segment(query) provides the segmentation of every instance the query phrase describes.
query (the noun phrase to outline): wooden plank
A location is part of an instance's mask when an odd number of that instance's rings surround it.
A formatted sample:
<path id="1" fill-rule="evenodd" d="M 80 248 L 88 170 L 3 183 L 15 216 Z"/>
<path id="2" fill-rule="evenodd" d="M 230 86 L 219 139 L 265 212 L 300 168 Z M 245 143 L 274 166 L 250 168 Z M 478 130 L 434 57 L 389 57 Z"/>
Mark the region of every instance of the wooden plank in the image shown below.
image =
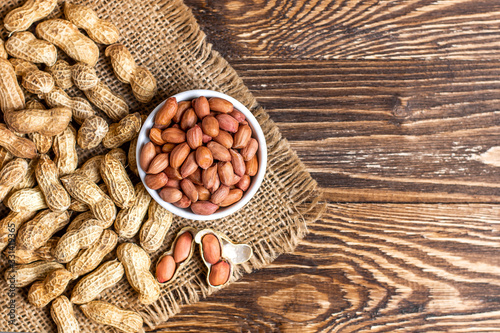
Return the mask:
<path id="1" fill-rule="evenodd" d="M 336 204 L 330 203 L 323 219 L 310 226 L 311 231 L 294 253 L 281 256 L 270 266 L 246 276 L 238 282 L 197 304 L 184 307 L 180 313 L 161 327 L 178 332 L 223 332 L 270 331 L 315 332 L 319 331 L 366 332 L 450 331 L 457 332 L 500 332 L 500 264 L 497 258 L 500 254 L 500 205 L 473 204 Z"/>
<path id="2" fill-rule="evenodd" d="M 499 109 L 500 83 L 500 61 L 467 62 L 463 61 L 318 61 L 272 60 L 260 61 L 241 60 L 231 62 L 244 81 L 266 109 L 322 187 L 327 188 L 327 197 L 333 201 L 432 202 L 500 202 L 500 134 L 500 113 Z"/>
<path id="3" fill-rule="evenodd" d="M 187 0 L 203 30 L 207 33 L 209 41 L 213 42 L 224 55 L 232 59 L 254 57 L 266 57 L 313 59 L 496 59 L 500 48 L 500 3 L 496 1 L 459 0 L 443 1 L 413 0 L 396 1 L 384 0 L 327 1 L 319 0 L 294 1 L 290 0 L 251 1 L 223 0 L 219 1 L 199 0 Z"/>

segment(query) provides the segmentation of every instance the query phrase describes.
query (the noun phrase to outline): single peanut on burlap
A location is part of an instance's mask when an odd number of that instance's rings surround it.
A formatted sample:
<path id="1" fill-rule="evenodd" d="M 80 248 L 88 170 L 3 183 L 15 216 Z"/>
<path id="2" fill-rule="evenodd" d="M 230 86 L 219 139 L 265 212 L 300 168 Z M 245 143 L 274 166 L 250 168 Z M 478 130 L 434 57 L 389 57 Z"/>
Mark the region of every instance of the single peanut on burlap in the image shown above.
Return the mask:
<path id="1" fill-rule="evenodd" d="M 125 238 L 131 238 L 135 236 L 139 230 L 146 214 L 151 201 L 152 200 L 144 185 L 140 182 L 135 187 L 136 198 L 132 206 L 121 210 L 118 214 L 114 223 L 114 227 L 119 236 Z"/>
<path id="2" fill-rule="evenodd" d="M 80 308 L 86 317 L 100 324 L 111 326 L 122 332 L 128 333 L 143 332 L 143 320 L 141 316 L 135 312 L 121 309 L 104 301 L 93 301 L 80 306 Z"/>
<path id="3" fill-rule="evenodd" d="M 28 250 L 36 250 L 45 244 L 53 234 L 62 229 L 69 221 L 70 215 L 68 211 L 60 212 L 53 212 L 49 210 L 44 210 L 36 215 L 36 217 L 22 225 L 18 233 L 16 241 L 16 245 Z"/>
<path id="4" fill-rule="evenodd" d="M 10 196 L 6 205 L 10 209 L 15 212 L 36 211 L 48 208 L 45 198 L 40 188 L 38 187 L 22 189 L 15 192 Z"/>
<path id="5" fill-rule="evenodd" d="M 13 282 L 16 288 L 21 288 L 29 285 L 35 281 L 45 279 L 48 274 L 55 270 L 64 268 L 63 265 L 55 261 L 38 261 L 33 263 L 21 265 L 16 265 L 13 267 L 6 270 L 4 274 L 5 281 L 9 283 Z"/>
<path id="6" fill-rule="evenodd" d="M 105 136 L 109 129 L 107 122 L 103 118 L 94 115 L 86 119 L 85 120 L 79 130 L 77 140 L 79 146 L 84 149 L 92 149 L 96 147 L 100 144 L 102 140 Z"/>
<path id="7" fill-rule="evenodd" d="M 28 169 L 28 164 L 25 159 L 20 158 L 16 158 L 5 164 L 5 165 L 0 171 L 0 200 L 2 200 L 7 196 L 14 186 L 18 184 L 22 181 L 26 174 Z"/>
<path id="8" fill-rule="evenodd" d="M 18 212 L 10 211 L 8 215 L 3 218 L 0 222 L 0 251 L 3 251 L 9 244 L 9 238 L 11 234 L 16 234 L 22 224 L 34 217 L 37 211 L 28 211 Z"/>
<path id="9" fill-rule="evenodd" d="M 54 211 L 63 211 L 67 210 L 71 202 L 71 198 L 60 182 L 59 179 L 59 171 L 55 163 L 45 154 L 42 154 L 39 159 L 35 171 L 36 178 L 41 190 L 44 194 L 45 200 L 49 208 Z"/>
<path id="10" fill-rule="evenodd" d="M 55 261 L 53 254 L 58 241 L 59 241 L 59 237 L 52 237 L 43 245 L 39 248 L 35 250 L 29 250 L 22 248 L 19 246 L 9 246 L 5 249 L 4 254 L 7 257 L 12 259 L 17 264 L 27 264 L 32 263 L 38 261 Z"/>
<path id="11" fill-rule="evenodd" d="M 102 44 L 112 44 L 118 41 L 120 33 L 117 27 L 107 20 L 99 19 L 96 12 L 90 8 L 86 6 L 73 4 L 69 2 L 65 2 L 64 9 L 64 13 L 67 19 L 77 26 L 77 27 L 85 30 L 90 38 L 96 42 Z"/>
<path id="12" fill-rule="evenodd" d="M 96 65 L 99 55 L 99 50 L 96 44 L 91 40 L 80 32 L 76 26 L 70 22 L 62 19 L 51 19 L 39 23 L 36 28 L 36 32 L 39 37 L 55 45 L 60 48 L 70 57 L 76 60 L 92 66 Z"/>
<path id="13" fill-rule="evenodd" d="M 63 293 L 72 277 L 72 274 L 68 271 L 65 268 L 55 270 L 48 274 L 44 281 L 35 282 L 30 288 L 28 295 L 28 299 L 29 303 L 39 308 L 44 307 L 50 303 L 54 299 Z"/>
<path id="14" fill-rule="evenodd" d="M 57 59 L 57 50 L 54 45 L 46 41 L 37 39 L 31 32 L 25 31 L 21 32 L 14 32 L 5 43 L 5 49 L 10 56 L 28 61 L 34 63 L 42 63 L 48 66 L 54 65 Z"/>
<path id="15" fill-rule="evenodd" d="M 7 59 L 0 58 L 0 107 L 1 111 L 5 113 L 11 111 L 17 110 L 24 109 L 25 105 L 25 97 L 23 92 L 17 81 L 16 74 L 12 65 Z"/>
<path id="16" fill-rule="evenodd" d="M 54 252 L 54 256 L 58 262 L 66 263 L 74 259 L 80 250 L 88 248 L 100 238 L 104 230 L 99 220 L 91 219 L 81 224 L 79 228 L 68 231 L 62 236 L 57 245 Z"/>
<path id="17" fill-rule="evenodd" d="M 91 273 L 82 278 L 74 287 L 71 296 L 71 302 L 75 304 L 82 304 L 87 303 L 93 300 L 104 290 L 111 287 L 120 281 L 124 274 L 124 268 L 121 262 L 115 259 L 102 264 L 101 266 Z"/>
<path id="18" fill-rule="evenodd" d="M 117 244 L 118 236 L 112 230 L 106 229 L 95 243 L 85 250 L 79 252 L 75 259 L 74 259 L 65 266 L 72 273 L 75 278 L 94 270 L 98 266 L 105 256 L 115 248 Z"/>
<path id="19" fill-rule="evenodd" d="M 142 119 L 139 113 L 135 113 L 129 115 L 125 117 L 118 123 L 114 123 L 109 126 L 109 130 L 102 142 L 105 148 L 116 148 L 133 139 L 137 136 L 141 128 L 142 123 Z"/>
<path id="20" fill-rule="evenodd" d="M 68 175 L 61 178 L 63 185 L 72 197 L 90 206 L 90 208 L 96 219 L 102 220 L 109 226 L 112 224 L 116 216 L 116 207 L 110 197 L 103 192 L 94 182 L 86 177 L 74 172 L 73 174 Z"/>
<path id="21" fill-rule="evenodd" d="M 76 87 L 83 91 L 89 101 L 101 110 L 114 121 L 118 121 L 125 117 L 129 113 L 129 109 L 128 105 L 122 96 L 119 95 L 112 92 L 110 88 L 99 79 L 94 68 L 83 63 L 79 63 L 71 67 L 72 79 Z"/>
<path id="22" fill-rule="evenodd" d="M 59 296 L 52 302 L 51 311 L 51 316 L 56 324 L 58 328 L 58 333 L 77 333 L 81 332 L 79 325 L 74 313 L 73 306 L 66 296 Z"/>
<path id="23" fill-rule="evenodd" d="M 46 109 L 26 109 L 14 111 L 10 111 L 4 114 L 4 120 L 11 129 L 19 133 L 24 134 L 33 133 L 37 132 L 43 135 L 52 136 L 60 134 L 68 127 L 70 120 L 71 122 L 72 113 L 71 109 L 64 107 L 58 107 L 60 108 Z"/>
<path id="24" fill-rule="evenodd" d="M 160 288 L 156 280 L 150 271 L 151 261 L 147 253 L 138 245 L 131 243 L 123 243 L 117 247 L 117 257 L 124 266 L 127 278 L 130 284 L 139 294 L 139 300 L 141 303 L 146 305 L 155 302 L 160 297 Z"/>
<path id="25" fill-rule="evenodd" d="M 45 154 L 51 149 L 53 142 L 53 137 L 40 134 L 36 132 L 28 134 L 29 139 L 31 139 L 34 143 L 39 154 Z M 40 101 L 36 100 L 31 100 L 26 103 L 26 109 L 47 109 Z M 15 59 L 11 59 L 11 61 L 13 60 Z"/>
<path id="26" fill-rule="evenodd" d="M 4 19 L 4 24 L 6 29 L 11 32 L 27 30 L 33 23 L 42 19 L 46 17 L 56 8 L 57 4 L 57 0 L 27 0 L 23 6 L 15 8 L 6 15 Z"/>
<path id="27" fill-rule="evenodd" d="M 156 80 L 149 70 L 141 66 L 138 66 L 127 48 L 121 44 L 115 44 L 106 48 L 105 55 L 111 58 L 111 63 L 113 67 L 115 74 L 120 81 L 131 85 L 133 94 L 140 103 L 149 103 L 157 92 L 157 84 Z"/>
<path id="28" fill-rule="evenodd" d="M 132 184 L 122 163 L 112 155 L 106 154 L 102 160 L 100 170 L 102 179 L 103 179 L 108 189 L 109 194 L 114 203 L 121 208 L 127 208 L 134 204 L 135 198 L 135 192 Z"/>
<path id="29" fill-rule="evenodd" d="M 150 253 L 159 249 L 163 243 L 166 235 L 173 221 L 173 214 L 164 208 L 155 201 L 154 200 L 149 204 L 148 215 L 148 220 L 143 225 L 140 232 L 140 244 L 144 250 Z"/>
<path id="30" fill-rule="evenodd" d="M 76 131 L 70 124 L 63 132 L 55 136 L 53 144 L 53 149 L 55 156 L 54 162 L 55 162 L 59 170 L 59 175 L 62 176 L 72 173 L 77 167 L 78 163 L 78 157 L 76 149 Z"/>

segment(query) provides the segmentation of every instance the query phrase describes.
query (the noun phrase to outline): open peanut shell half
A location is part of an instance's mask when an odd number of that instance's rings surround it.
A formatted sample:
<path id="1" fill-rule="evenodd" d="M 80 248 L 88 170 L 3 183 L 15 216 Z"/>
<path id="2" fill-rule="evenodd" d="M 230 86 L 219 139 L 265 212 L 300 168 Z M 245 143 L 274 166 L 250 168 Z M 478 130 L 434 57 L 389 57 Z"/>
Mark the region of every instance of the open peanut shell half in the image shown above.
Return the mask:
<path id="1" fill-rule="evenodd" d="M 214 288 L 221 288 L 228 284 L 233 275 L 235 265 L 243 263 L 249 260 L 253 254 L 252 248 L 246 244 L 237 244 L 233 242 L 225 235 L 211 229 L 203 229 L 197 233 L 194 239 L 199 246 L 202 259 L 208 269 L 207 278 L 207 283 Z"/>
<path id="2" fill-rule="evenodd" d="M 158 260 L 155 267 L 155 277 L 161 287 L 167 286 L 175 280 L 182 269 L 189 261 L 192 257 L 195 246 L 194 239 L 197 233 L 197 229 L 190 227 L 184 227 L 179 231 L 174 240 L 170 249 L 161 255 Z M 175 252 L 177 243 L 181 236 L 182 236 L 186 233 L 191 233 L 191 240 L 189 244 L 185 243 L 184 242 L 182 252 L 184 252 L 182 260 L 178 260 L 174 259 L 176 256 Z M 187 250 L 187 245 L 190 248 Z"/>

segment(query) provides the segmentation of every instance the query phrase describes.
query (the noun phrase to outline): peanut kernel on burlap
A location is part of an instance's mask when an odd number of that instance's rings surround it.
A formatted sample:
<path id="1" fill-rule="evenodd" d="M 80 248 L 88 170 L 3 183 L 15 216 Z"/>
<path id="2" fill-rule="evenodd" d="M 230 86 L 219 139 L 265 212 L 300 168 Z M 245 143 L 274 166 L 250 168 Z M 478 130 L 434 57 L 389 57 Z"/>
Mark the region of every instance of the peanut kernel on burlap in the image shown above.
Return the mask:
<path id="1" fill-rule="evenodd" d="M 182 227 L 189 226 L 196 228 L 215 228 L 236 242 L 252 244 L 254 255 L 251 261 L 236 267 L 234 281 L 246 272 L 265 266 L 282 253 L 293 250 L 298 241 L 306 232 L 306 223 L 316 218 L 322 206 L 317 204 L 319 194 L 316 184 L 275 126 L 228 63 L 208 44 L 189 8 L 180 0 L 136 1 L 104 1 L 74 0 L 70 3 L 88 6 L 95 10 L 100 18 L 108 20 L 117 26 L 122 37 L 119 42 L 125 45 L 139 65 L 149 69 L 158 82 L 158 92 L 149 104 L 143 104 L 137 102 L 129 87 L 118 80 L 101 52 L 96 68 L 99 79 L 114 92 L 124 97 L 131 112 L 147 114 L 157 105 L 168 97 L 185 90 L 205 88 L 222 92 L 235 98 L 251 109 L 262 127 L 267 139 L 268 159 L 267 175 L 258 193 L 242 210 L 228 218 L 212 222 L 196 222 L 175 217 L 161 249 L 149 255 L 153 264 L 171 246 L 173 238 Z M 105 290 L 99 295 L 99 299 L 123 309 L 137 311 L 142 317 L 146 326 L 155 327 L 180 311 L 180 304 L 196 302 L 212 291 L 208 289 L 204 268 L 200 258 L 194 255 L 168 289 L 163 289 L 159 300 L 151 305 L 145 306 L 139 303 L 136 293 L 124 278 L 113 287 Z M 58 329 L 51 319 L 49 311 L 39 311 L 29 305 L 22 292 L 15 297 L 18 318 L 16 327 L 10 327 L 5 320 L 0 319 L 0 331 L 54 332 Z M 113 332 L 110 328 L 99 325 L 87 318 L 75 306 L 75 313 L 82 332 Z M 95 149 L 86 151 L 78 149 L 79 167 L 91 156 L 107 154 L 107 150 L 99 146 Z M 2 13 L 22 4 L 24 0 L 4 0 L 0 6 Z M 71 88 L 66 90 L 70 96 L 85 96 L 77 89 Z M 4 283 L 0 285 L 0 295 L 7 295 L 8 285 Z M 50 16 L 61 17 L 60 7 Z M 85 260 L 76 257 L 72 262 L 92 260 L 89 255 Z M 3 255 L 0 268 L 6 267 L 7 261 Z M 59 59 L 75 63 L 63 55 Z M 97 263 L 92 263 L 95 269 L 102 260 L 100 256 Z M 0 296 L 3 306 L 8 298 Z M 0 218 L 7 214 L 7 210 L 2 210 Z M 130 178 L 136 186 L 138 178 Z M 128 150 L 128 142 L 122 147 Z M 2 29 L 3 36 L 9 35 Z M 104 115 L 98 110 L 99 117 Z M 115 255 L 113 250 L 110 257 Z"/>

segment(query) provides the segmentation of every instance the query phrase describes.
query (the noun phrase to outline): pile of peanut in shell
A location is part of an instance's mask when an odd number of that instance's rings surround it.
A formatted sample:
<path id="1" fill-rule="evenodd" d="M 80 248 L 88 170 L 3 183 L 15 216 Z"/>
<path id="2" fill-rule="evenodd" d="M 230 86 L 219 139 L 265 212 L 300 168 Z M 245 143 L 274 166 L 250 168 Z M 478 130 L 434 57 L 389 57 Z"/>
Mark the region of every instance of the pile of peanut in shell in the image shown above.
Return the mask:
<path id="1" fill-rule="evenodd" d="M 0 222 L 0 249 L 9 261 L 9 267 L 3 274 L 9 291 L 27 287 L 27 300 L 33 308 L 49 308 L 59 332 L 81 332 L 81 323 L 75 314 L 79 311 L 96 323 L 111 326 L 121 332 L 139 332 L 143 330 L 143 319 L 138 313 L 99 299 L 104 292 L 119 283 L 128 283 L 136 292 L 138 302 L 145 305 L 152 304 L 160 297 L 161 287 L 152 272 L 151 254 L 159 250 L 169 231 L 174 216 L 152 199 L 142 183 L 132 184 L 128 171 L 138 174 L 136 156 L 137 137 L 145 116 L 130 111 L 126 100 L 105 84 L 94 69 L 100 55 L 98 44 L 107 45 L 104 56 L 109 57 L 117 80 L 130 85 L 134 96 L 140 103 L 149 103 L 156 94 L 158 84 L 149 70 L 137 64 L 126 46 L 119 43 L 120 32 L 111 22 L 101 19 L 91 8 L 66 1 L 64 5 L 64 18 L 46 19 L 58 6 L 57 0 L 28 0 L 21 6 L 10 11 L 2 20 L 10 35 L 6 41 L 0 40 L 0 106 L 5 124 L 0 122 L 0 199 L 10 211 Z M 79 153 L 102 145 L 107 153 L 91 157 L 78 166 Z M 62 60 L 58 54 L 66 54 Z"/>
<path id="2" fill-rule="evenodd" d="M 161 199 L 180 208 L 190 208 L 193 213 L 201 215 L 211 215 L 221 207 L 228 207 L 239 201 L 250 185 L 259 168 L 257 153 L 260 143 L 253 137 L 253 132 L 243 113 L 233 107 L 232 103 L 222 98 L 201 96 L 192 100 L 177 102 L 175 97 L 169 98 L 154 117 L 154 125 L 149 131 L 149 141 L 141 148 L 139 162 L 141 169 L 148 174 L 144 178 L 146 186 L 153 190 L 158 190 Z"/>

